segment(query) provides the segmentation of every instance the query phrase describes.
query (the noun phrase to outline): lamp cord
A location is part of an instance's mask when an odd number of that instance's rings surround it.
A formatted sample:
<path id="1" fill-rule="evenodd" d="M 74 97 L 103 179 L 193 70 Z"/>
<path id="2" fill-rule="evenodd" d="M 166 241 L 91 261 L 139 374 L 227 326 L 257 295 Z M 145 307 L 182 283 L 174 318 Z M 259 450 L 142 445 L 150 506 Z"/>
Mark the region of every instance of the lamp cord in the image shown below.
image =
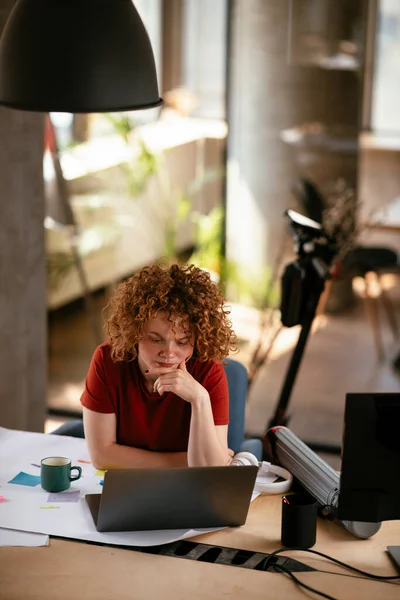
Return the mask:
<path id="1" fill-rule="evenodd" d="M 270 564 L 277 571 L 287 575 L 299 586 L 320 596 L 329 600 L 337 600 L 337 598 L 331 596 L 304 583 L 300 580 L 288 569 L 285 566 L 271 563 L 273 557 L 276 555 L 286 551 L 300 551 L 315 554 L 325 558 L 345 568 L 367 577 L 367 578 L 384 582 L 389 583 L 394 580 L 399 580 L 400 576 L 382 576 L 368 573 L 323 553 L 315 550 L 295 547 L 291 548 L 282 548 L 275 551 L 270 554 L 265 561 L 263 566 L 265 571 L 267 571 Z M 340 574 L 338 573 L 326 572 L 333 574 Z M 323 572 L 325 571 L 320 571 L 317 569 L 318 572 Z"/>
<path id="2" fill-rule="evenodd" d="M 288 569 L 283 566 L 279 565 L 274 565 L 274 568 L 279 572 L 281 572 L 287 575 L 299 586 L 311 592 L 329 600 L 338 600 L 338 599 L 312 587 L 306 584 L 300 580 Z"/>
<path id="3" fill-rule="evenodd" d="M 287 551 L 299 551 L 306 552 L 318 555 L 327 559 L 343 567 L 365 576 L 369 578 L 383 581 L 398 580 L 400 579 L 400 575 L 394 576 L 383 576 L 377 575 L 363 571 L 359 569 L 323 553 L 315 550 L 310 549 L 306 549 L 299 547 L 294 547 L 290 548 L 282 548 L 272 552 L 265 561 L 264 566 L 264 570 L 268 570 L 267 569 L 273 556 L 281 553 Z"/>

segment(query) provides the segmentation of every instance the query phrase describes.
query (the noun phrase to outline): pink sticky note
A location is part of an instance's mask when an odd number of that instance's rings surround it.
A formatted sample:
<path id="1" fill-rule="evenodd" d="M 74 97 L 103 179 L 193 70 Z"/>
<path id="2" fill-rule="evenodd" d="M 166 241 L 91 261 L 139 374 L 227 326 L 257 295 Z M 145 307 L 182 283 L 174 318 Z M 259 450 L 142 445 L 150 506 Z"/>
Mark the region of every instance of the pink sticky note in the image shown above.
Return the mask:
<path id="1" fill-rule="evenodd" d="M 0 502 L 2 502 L 6 500 L 7 499 L 3 496 L 0 496 Z"/>

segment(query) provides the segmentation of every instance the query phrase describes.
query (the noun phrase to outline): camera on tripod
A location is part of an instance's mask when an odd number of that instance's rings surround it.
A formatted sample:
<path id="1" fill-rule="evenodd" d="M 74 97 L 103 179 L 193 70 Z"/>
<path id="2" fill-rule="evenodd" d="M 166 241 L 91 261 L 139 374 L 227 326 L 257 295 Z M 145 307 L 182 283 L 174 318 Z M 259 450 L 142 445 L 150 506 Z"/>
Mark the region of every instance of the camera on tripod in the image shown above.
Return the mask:
<path id="1" fill-rule="evenodd" d="M 291 209 L 287 209 L 284 214 L 288 217 L 290 230 L 295 243 L 294 248 L 296 255 L 296 259 L 286 266 L 281 281 L 281 320 L 283 325 L 287 327 L 302 325 L 308 314 L 314 309 L 324 288 L 325 281 L 331 278 L 330 268 L 336 252 L 335 241 L 325 233 L 321 224 Z"/>
<path id="2" fill-rule="evenodd" d="M 267 425 L 263 441 L 263 458 L 270 461 L 269 454 L 268 431 L 276 426 L 287 425 L 290 417 L 287 413 L 288 404 L 301 362 L 311 328 L 326 281 L 331 278 L 331 266 L 337 252 L 337 247 L 334 239 L 325 232 L 321 224 L 289 208 L 284 214 L 288 218 L 290 230 L 295 242 L 296 259 L 286 266 L 281 281 L 281 321 L 284 326 L 289 327 L 300 325 L 300 332 L 288 366 L 278 401 L 273 414 Z M 331 453 L 340 453 L 340 448 L 325 444 L 314 443 L 309 445 L 313 450 Z"/>

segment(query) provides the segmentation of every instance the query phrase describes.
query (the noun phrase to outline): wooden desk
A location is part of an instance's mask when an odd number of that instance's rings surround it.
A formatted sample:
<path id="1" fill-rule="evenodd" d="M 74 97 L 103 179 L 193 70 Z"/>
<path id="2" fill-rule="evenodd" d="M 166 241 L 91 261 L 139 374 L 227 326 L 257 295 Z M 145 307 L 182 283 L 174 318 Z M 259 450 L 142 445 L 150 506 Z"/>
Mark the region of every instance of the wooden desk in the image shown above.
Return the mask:
<path id="1" fill-rule="evenodd" d="M 268 599 L 283 600 L 309 597 L 284 575 L 194 561 L 172 557 L 148 555 L 130 550 L 55 539 L 50 539 L 50 547 L 28 548 L 0 548 L 0 599 L 5 600 L 122 600 L 150 599 L 169 600 L 223 599 L 264 600 Z M 386 545 L 400 545 L 400 522 L 387 522 L 371 540 L 358 540 L 339 525 L 320 520 L 315 548 L 354 566 L 379 575 L 397 575 L 385 551 Z M 265 552 L 270 552 L 280 547 L 281 496 L 260 496 L 252 503 L 246 524 L 242 528 L 224 530 L 194 538 L 205 543 Z M 375 600 L 380 597 L 388 600 L 400 598 L 399 584 L 377 582 L 348 576 L 313 572 L 297 574 L 302 581 L 341 600 Z M 291 553 L 299 560 L 319 569 L 346 575 L 352 574 L 321 558 L 301 553 Z"/>

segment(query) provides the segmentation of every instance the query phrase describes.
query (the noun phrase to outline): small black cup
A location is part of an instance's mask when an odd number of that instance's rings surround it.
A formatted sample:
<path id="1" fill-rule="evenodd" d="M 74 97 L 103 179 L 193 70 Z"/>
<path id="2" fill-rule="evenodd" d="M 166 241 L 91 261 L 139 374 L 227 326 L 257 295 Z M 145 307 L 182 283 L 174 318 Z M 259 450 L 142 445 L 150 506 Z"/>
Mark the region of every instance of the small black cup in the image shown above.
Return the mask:
<path id="1" fill-rule="evenodd" d="M 316 540 L 317 514 L 317 501 L 311 496 L 304 494 L 291 494 L 282 498 L 281 542 L 286 547 L 310 548 L 315 544 Z"/>

